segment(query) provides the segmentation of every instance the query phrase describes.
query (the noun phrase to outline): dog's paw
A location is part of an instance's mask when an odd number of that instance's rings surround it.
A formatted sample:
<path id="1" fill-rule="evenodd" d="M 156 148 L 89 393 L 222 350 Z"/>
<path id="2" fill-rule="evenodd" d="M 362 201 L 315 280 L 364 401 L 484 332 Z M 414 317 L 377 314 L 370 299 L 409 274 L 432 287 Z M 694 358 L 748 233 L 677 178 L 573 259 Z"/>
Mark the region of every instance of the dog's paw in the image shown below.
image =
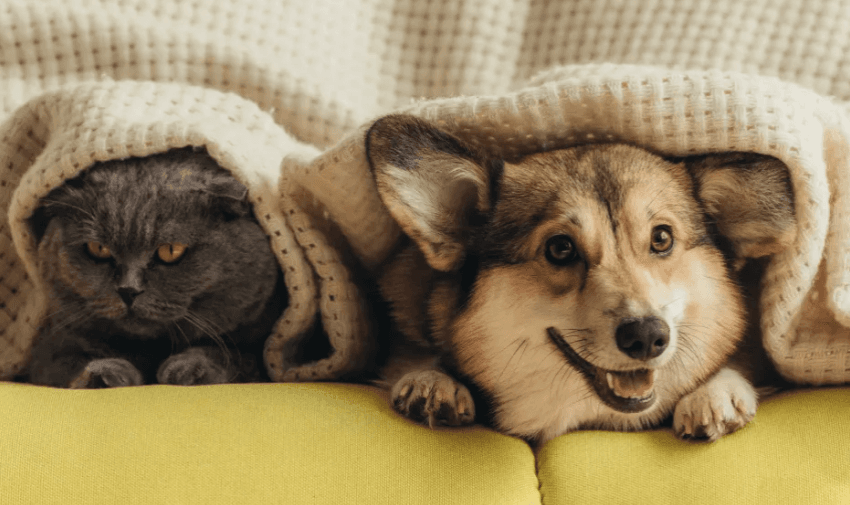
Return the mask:
<path id="1" fill-rule="evenodd" d="M 160 365 L 156 375 L 158 382 L 162 384 L 184 385 L 220 384 L 228 382 L 229 376 L 226 368 L 219 365 L 201 349 L 191 348 L 183 352 L 171 356 Z"/>
<path id="2" fill-rule="evenodd" d="M 79 375 L 71 380 L 68 387 L 74 389 L 89 389 L 134 386 L 143 384 L 143 377 L 140 371 L 129 361 L 119 358 L 106 358 L 91 360 Z"/>
<path id="3" fill-rule="evenodd" d="M 752 385 L 736 371 L 724 368 L 707 382 L 691 393 L 682 398 L 675 407 L 673 426 L 676 435 L 684 439 L 701 439 L 712 441 L 741 428 L 751 421 L 755 415 L 757 404 L 757 395 Z"/>
<path id="4" fill-rule="evenodd" d="M 457 426 L 473 424 L 475 413 L 474 403 L 471 394 L 465 386 L 446 374 L 435 370 L 413 371 L 405 375 L 394 385 L 391 395 L 394 408 L 403 415 L 417 422 L 427 423 L 432 428 L 437 425 Z"/>

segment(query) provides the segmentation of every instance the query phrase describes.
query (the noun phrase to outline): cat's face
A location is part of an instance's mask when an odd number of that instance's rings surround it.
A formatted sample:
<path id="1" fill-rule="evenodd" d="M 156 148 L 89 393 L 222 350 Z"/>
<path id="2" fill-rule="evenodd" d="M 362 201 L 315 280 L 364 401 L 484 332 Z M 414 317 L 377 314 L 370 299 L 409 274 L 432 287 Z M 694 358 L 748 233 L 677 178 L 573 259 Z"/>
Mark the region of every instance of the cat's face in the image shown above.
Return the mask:
<path id="1" fill-rule="evenodd" d="M 255 299 L 269 297 L 268 277 L 273 276 L 277 266 L 264 233 L 250 217 L 250 209 L 245 200 L 245 188 L 203 155 L 183 150 L 164 155 L 99 164 L 45 198 L 45 215 L 33 217 L 33 226 L 37 236 L 39 223 L 45 226 L 39 249 L 43 272 L 72 317 L 103 321 L 122 332 L 140 336 L 158 336 L 182 321 L 204 333 L 228 332 L 234 310 L 245 305 Z"/>

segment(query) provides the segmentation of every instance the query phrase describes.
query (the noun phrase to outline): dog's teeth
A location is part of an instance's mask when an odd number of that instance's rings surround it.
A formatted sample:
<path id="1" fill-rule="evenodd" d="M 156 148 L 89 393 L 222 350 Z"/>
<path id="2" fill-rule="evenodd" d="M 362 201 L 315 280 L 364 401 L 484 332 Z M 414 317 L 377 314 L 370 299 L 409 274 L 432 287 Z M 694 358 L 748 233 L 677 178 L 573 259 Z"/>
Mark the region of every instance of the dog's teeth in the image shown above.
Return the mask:
<path id="1" fill-rule="evenodd" d="M 606 380 L 611 391 L 618 397 L 628 399 L 643 399 L 649 397 L 652 393 L 655 373 L 653 369 L 646 371 L 622 372 L 617 373 L 611 372 L 606 373 Z"/>

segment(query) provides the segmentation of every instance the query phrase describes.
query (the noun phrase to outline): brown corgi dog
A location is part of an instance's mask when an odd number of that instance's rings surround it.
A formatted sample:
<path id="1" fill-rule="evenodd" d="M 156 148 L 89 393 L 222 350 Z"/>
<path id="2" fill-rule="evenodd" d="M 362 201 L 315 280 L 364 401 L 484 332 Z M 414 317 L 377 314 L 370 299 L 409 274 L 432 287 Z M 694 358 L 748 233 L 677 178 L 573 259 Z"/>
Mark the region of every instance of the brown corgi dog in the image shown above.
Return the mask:
<path id="1" fill-rule="evenodd" d="M 379 286 L 390 307 L 394 328 L 383 376 L 390 388 L 394 409 L 409 418 L 432 425 L 464 425 L 483 417 L 497 430 L 540 443 L 575 429 L 637 430 L 655 426 L 672 414 L 677 435 L 711 440 L 744 426 L 754 416 L 757 398 L 748 363 L 729 361 L 746 333 L 747 309 L 736 275 L 744 260 L 768 256 L 790 245 L 797 233 L 788 168 L 775 158 L 742 152 L 669 160 L 629 145 L 591 145 L 534 154 L 514 163 L 485 157 L 453 136 L 414 116 L 394 115 L 379 119 L 366 134 L 366 149 L 381 198 L 408 238 L 379 270 Z"/>

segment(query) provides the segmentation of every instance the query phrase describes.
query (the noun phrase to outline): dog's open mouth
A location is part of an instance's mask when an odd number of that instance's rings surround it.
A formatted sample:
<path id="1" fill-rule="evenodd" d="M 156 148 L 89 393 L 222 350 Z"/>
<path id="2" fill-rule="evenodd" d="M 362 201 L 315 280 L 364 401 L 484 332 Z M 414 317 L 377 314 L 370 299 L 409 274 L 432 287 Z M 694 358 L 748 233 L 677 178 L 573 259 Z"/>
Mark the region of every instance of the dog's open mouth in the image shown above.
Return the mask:
<path id="1" fill-rule="evenodd" d="M 573 367 L 582 373 L 594 389 L 600 399 L 610 407 L 623 413 L 635 413 L 644 411 L 655 404 L 656 398 L 654 388 L 655 370 L 638 370 L 623 372 L 607 370 L 596 366 L 583 359 L 566 341 L 555 328 L 550 327 L 546 330 L 550 338 Z"/>

